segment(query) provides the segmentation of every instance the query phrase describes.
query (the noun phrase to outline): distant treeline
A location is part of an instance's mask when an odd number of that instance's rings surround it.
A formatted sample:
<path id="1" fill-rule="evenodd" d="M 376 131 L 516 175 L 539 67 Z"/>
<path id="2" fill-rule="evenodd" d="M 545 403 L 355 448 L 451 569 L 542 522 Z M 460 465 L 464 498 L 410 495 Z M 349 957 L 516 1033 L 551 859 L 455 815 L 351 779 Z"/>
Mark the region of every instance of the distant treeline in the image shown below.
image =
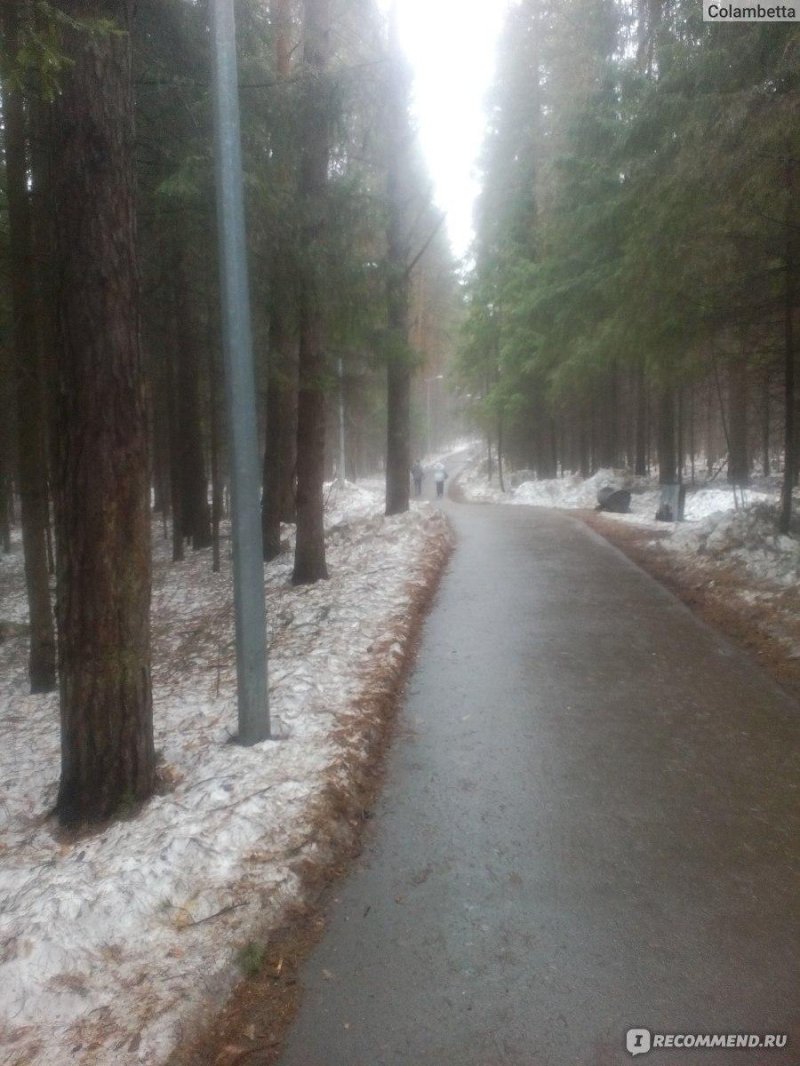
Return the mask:
<path id="1" fill-rule="evenodd" d="M 724 468 L 732 482 L 745 482 L 753 471 L 784 473 L 781 525 L 787 530 L 798 464 L 796 365 L 800 264 L 800 30 L 798 24 L 704 24 L 700 0 L 523 0 L 510 8 L 498 62 L 483 162 L 484 176 L 461 371 L 472 393 L 481 395 L 475 411 L 500 453 L 545 477 L 624 464 L 641 474 L 657 465 L 662 482 L 676 481 L 700 455 L 712 474 Z"/>

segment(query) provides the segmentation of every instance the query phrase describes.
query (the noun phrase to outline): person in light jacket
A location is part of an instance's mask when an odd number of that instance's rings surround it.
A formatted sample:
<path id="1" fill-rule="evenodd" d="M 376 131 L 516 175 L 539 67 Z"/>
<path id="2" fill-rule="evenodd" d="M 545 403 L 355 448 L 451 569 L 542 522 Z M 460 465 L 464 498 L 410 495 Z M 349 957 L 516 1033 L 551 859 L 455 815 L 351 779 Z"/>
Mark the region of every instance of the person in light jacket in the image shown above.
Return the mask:
<path id="1" fill-rule="evenodd" d="M 434 467 L 434 479 L 436 487 L 436 491 L 437 497 L 442 497 L 444 493 L 444 488 L 445 482 L 448 476 L 444 466 L 441 462 L 437 462 Z"/>

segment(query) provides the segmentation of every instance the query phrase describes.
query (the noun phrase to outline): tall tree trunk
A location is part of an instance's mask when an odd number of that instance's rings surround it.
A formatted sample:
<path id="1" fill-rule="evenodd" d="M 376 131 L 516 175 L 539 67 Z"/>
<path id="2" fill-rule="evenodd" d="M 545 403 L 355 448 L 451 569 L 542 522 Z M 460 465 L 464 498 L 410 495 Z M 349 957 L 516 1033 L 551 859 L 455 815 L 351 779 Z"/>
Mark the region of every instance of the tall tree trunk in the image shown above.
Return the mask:
<path id="1" fill-rule="evenodd" d="M 11 482 L 8 465 L 6 449 L 4 440 L 0 440 L 0 542 L 3 552 L 7 554 L 11 552 L 12 545 L 11 540 L 11 525 L 10 521 L 11 503 Z"/>
<path id="2" fill-rule="evenodd" d="M 779 531 L 786 533 L 790 532 L 792 519 L 792 495 L 798 472 L 797 435 L 795 420 L 796 411 L 795 380 L 796 359 L 794 325 L 795 307 L 797 292 L 796 272 L 797 268 L 795 221 L 793 217 L 794 161 L 789 161 L 786 165 L 787 204 L 786 247 L 784 261 L 784 448 L 785 458 L 779 521 Z"/>
<path id="3" fill-rule="evenodd" d="M 262 530 L 265 560 L 274 559 L 280 552 L 280 534 L 281 522 L 292 522 L 296 519 L 294 482 L 297 448 L 297 373 L 298 352 L 296 340 L 289 328 L 284 311 L 278 309 L 272 313 L 270 324 L 270 361 L 267 397 L 266 430 L 263 472 Z"/>
<path id="4" fill-rule="evenodd" d="M 152 444 L 153 450 L 154 512 L 166 517 L 170 510 L 169 442 L 169 421 L 166 399 L 166 389 L 162 389 L 153 397 L 152 410 Z"/>
<path id="5" fill-rule="evenodd" d="M 266 426 L 262 486 L 262 535 L 264 560 L 269 561 L 277 557 L 281 550 L 280 540 L 281 520 L 280 497 L 280 471 L 285 461 L 280 449 L 283 442 L 282 421 L 284 396 L 279 382 L 277 366 L 280 348 L 275 319 L 276 315 L 274 310 L 270 323 L 270 361 L 266 411 Z"/>
<path id="6" fill-rule="evenodd" d="M 182 261 L 176 274 L 177 290 L 176 298 L 178 331 L 176 351 L 177 361 L 177 403 L 183 536 L 190 539 L 194 550 L 211 546 L 211 519 L 208 498 L 208 479 L 206 474 L 200 406 L 200 333 L 192 287 L 190 270 L 184 248 Z"/>
<path id="7" fill-rule="evenodd" d="M 209 421 L 211 494 L 212 572 L 218 573 L 221 569 L 220 526 L 223 511 L 222 486 L 220 471 L 220 396 L 222 389 L 218 355 L 219 343 L 219 330 L 216 318 L 212 316 L 209 323 L 208 338 Z M 209 297 L 209 307 L 215 306 L 219 301 Z"/>
<path id="8" fill-rule="evenodd" d="M 767 478 L 771 472 L 771 458 L 770 454 L 771 434 L 771 412 L 770 408 L 771 398 L 771 375 L 770 368 L 766 367 L 763 372 L 762 383 L 761 439 L 763 475 Z"/>
<path id="9" fill-rule="evenodd" d="M 61 0 L 56 6 L 71 20 L 81 15 L 113 20 L 120 29 L 89 32 L 65 23 L 61 44 L 69 61 L 55 104 L 54 190 L 59 209 L 56 221 L 56 253 L 60 281 L 57 310 L 58 382 L 56 513 L 58 537 L 58 625 L 62 738 L 62 769 L 57 805 L 62 824 L 108 819 L 122 806 L 151 796 L 155 782 L 149 618 L 151 578 L 146 412 L 139 331 L 133 157 L 134 138 L 129 29 L 130 5 L 122 0 Z"/>
<path id="10" fill-rule="evenodd" d="M 28 173 L 24 102 L 19 89 L 7 84 L 4 88 L 6 179 L 11 251 L 11 292 L 16 373 L 18 446 L 18 486 L 21 500 L 24 565 L 31 632 L 28 667 L 31 692 L 49 692 L 56 686 L 56 650 L 49 587 L 49 574 L 46 539 L 49 523 L 44 395 L 37 329 L 36 298 L 33 264 L 32 227 L 28 187 Z M 5 7 L 4 26 L 9 54 L 16 55 L 19 24 L 20 4 L 14 0 Z"/>
<path id="11" fill-rule="evenodd" d="M 580 475 L 584 478 L 590 477 L 592 472 L 591 465 L 591 442 L 590 433 L 587 429 L 587 416 L 590 412 L 587 409 L 588 405 L 584 404 L 583 411 L 579 413 L 578 443 L 579 459 L 579 467 Z"/>
<path id="12" fill-rule="evenodd" d="M 287 284 L 287 263 L 293 254 L 283 233 L 278 239 L 272 257 L 271 281 L 272 295 L 271 301 L 265 444 L 262 489 L 262 535 L 264 558 L 267 562 L 280 554 L 280 529 L 282 521 L 295 522 L 294 476 L 297 430 L 297 347 L 290 320 L 293 313 L 293 294 L 291 284 Z M 271 0 L 270 13 L 274 29 L 276 72 L 281 81 L 287 81 L 291 72 L 291 16 L 289 0 Z M 277 158 L 276 181 L 282 194 L 289 195 L 291 171 L 288 145 L 285 140 L 276 140 L 274 150 Z"/>
<path id="13" fill-rule="evenodd" d="M 613 468 L 617 465 L 618 451 L 618 378 L 616 365 L 612 364 L 605 372 L 600 384 L 601 406 L 599 413 L 599 435 L 598 448 L 599 452 L 598 461 L 601 468 Z"/>
<path id="14" fill-rule="evenodd" d="M 640 360 L 635 371 L 636 379 L 635 383 L 636 397 L 635 444 L 634 473 L 639 476 L 647 476 L 647 395 L 644 362 Z"/>
<path id="15" fill-rule="evenodd" d="M 784 319 L 784 473 L 782 485 L 779 527 L 781 532 L 787 533 L 791 530 L 792 510 L 792 494 L 795 482 L 797 467 L 795 419 L 795 353 L 794 332 L 793 283 L 789 281 L 789 270 L 787 265 L 787 274 Z"/>
<path id="16" fill-rule="evenodd" d="M 673 387 L 663 384 L 660 389 L 659 404 L 658 445 L 659 479 L 660 484 L 675 484 L 678 480 L 678 467 L 676 447 L 676 432 L 675 391 Z"/>
<path id="17" fill-rule="evenodd" d="M 172 562 L 184 560 L 184 518 L 182 496 L 180 435 L 178 420 L 177 375 L 175 365 L 177 354 L 175 350 L 170 351 L 168 346 L 166 363 L 167 387 L 167 415 L 168 429 L 170 502 L 172 515 Z"/>
<path id="18" fill-rule="evenodd" d="M 716 447 L 714 414 L 715 410 L 715 391 L 711 381 L 707 381 L 706 389 L 705 420 L 706 444 L 706 477 L 712 477 L 718 456 Z"/>
<path id="19" fill-rule="evenodd" d="M 734 484 L 745 484 L 749 479 L 749 466 L 747 432 L 748 414 L 748 376 L 746 358 L 742 355 L 730 362 L 728 369 L 728 410 L 729 432 L 728 481 Z"/>
<path id="20" fill-rule="evenodd" d="M 305 0 L 304 63 L 307 74 L 304 96 L 303 149 L 300 172 L 300 197 L 306 212 L 305 251 L 299 302 L 299 368 L 297 454 L 297 525 L 293 584 L 313 583 L 328 576 L 325 557 L 323 507 L 323 492 L 325 445 L 325 401 L 323 387 L 325 367 L 325 319 L 321 277 L 327 209 L 327 173 L 329 158 L 329 98 L 324 89 L 329 49 L 330 19 L 329 0 Z"/>
<path id="21" fill-rule="evenodd" d="M 410 410 L 411 376 L 409 345 L 409 328 L 410 286 L 409 269 L 410 255 L 407 216 L 409 191 L 408 160 L 410 149 L 408 100 L 409 79 L 400 48 L 396 12 L 392 12 L 387 70 L 388 94 L 386 110 L 387 144 L 387 321 L 389 336 L 389 357 L 387 377 L 386 515 L 404 513 L 409 507 L 410 479 Z"/>
<path id="22" fill-rule="evenodd" d="M 695 386 L 692 384 L 689 394 L 689 442 L 690 474 L 691 484 L 694 485 L 696 480 L 696 429 L 695 406 Z"/>

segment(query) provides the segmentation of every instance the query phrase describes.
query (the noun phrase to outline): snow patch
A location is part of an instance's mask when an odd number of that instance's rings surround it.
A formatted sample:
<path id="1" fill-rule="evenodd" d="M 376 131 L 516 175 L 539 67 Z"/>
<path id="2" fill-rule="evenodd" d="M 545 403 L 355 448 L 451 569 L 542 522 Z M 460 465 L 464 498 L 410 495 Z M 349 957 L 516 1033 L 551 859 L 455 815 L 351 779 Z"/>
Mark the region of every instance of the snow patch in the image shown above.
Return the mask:
<path id="1" fill-rule="evenodd" d="M 154 529 L 153 672 L 156 743 L 165 790 L 132 817 L 74 841 L 59 833 L 51 816 L 60 772 L 58 697 L 27 695 L 25 637 L 0 641 L 0 785 L 0 1063 L 63 1066 L 79 1061 L 105 1066 L 160 1062 L 169 1053 L 187 1020 L 216 1005 L 237 977 L 235 954 L 258 931 L 276 922 L 301 889 L 294 866 L 317 849 L 311 818 L 315 802 L 332 776 L 341 775 L 343 753 L 352 758 L 341 724 L 353 714 L 377 655 L 396 662 L 405 651 L 398 640 L 419 582 L 420 560 L 447 541 L 449 534 L 443 515 L 424 504 L 403 515 L 383 518 L 383 487 L 346 484 L 326 487 L 330 580 L 294 589 L 289 583 L 292 559 L 285 554 L 266 567 L 271 715 L 279 739 L 244 748 L 229 742 L 236 727 L 233 615 L 227 541 L 222 575 L 211 573 L 210 552 L 190 553 L 182 563 L 170 563 L 170 543 Z M 0 561 L 4 619 L 25 620 L 22 557 L 19 550 Z"/>

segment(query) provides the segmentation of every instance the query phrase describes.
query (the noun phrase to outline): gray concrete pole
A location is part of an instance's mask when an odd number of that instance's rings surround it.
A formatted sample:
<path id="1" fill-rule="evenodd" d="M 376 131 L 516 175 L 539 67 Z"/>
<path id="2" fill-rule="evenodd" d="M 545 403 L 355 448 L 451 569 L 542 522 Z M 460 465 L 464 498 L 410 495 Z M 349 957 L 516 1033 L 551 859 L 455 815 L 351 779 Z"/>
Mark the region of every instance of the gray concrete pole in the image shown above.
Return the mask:
<path id="1" fill-rule="evenodd" d="M 255 402 L 255 391 L 244 217 L 235 32 L 233 0 L 212 0 L 213 96 L 217 201 L 226 400 L 231 464 L 231 497 L 238 698 L 239 742 L 248 746 L 270 737 L 267 679 L 266 630 L 262 537 L 259 502 L 260 478 Z"/>

